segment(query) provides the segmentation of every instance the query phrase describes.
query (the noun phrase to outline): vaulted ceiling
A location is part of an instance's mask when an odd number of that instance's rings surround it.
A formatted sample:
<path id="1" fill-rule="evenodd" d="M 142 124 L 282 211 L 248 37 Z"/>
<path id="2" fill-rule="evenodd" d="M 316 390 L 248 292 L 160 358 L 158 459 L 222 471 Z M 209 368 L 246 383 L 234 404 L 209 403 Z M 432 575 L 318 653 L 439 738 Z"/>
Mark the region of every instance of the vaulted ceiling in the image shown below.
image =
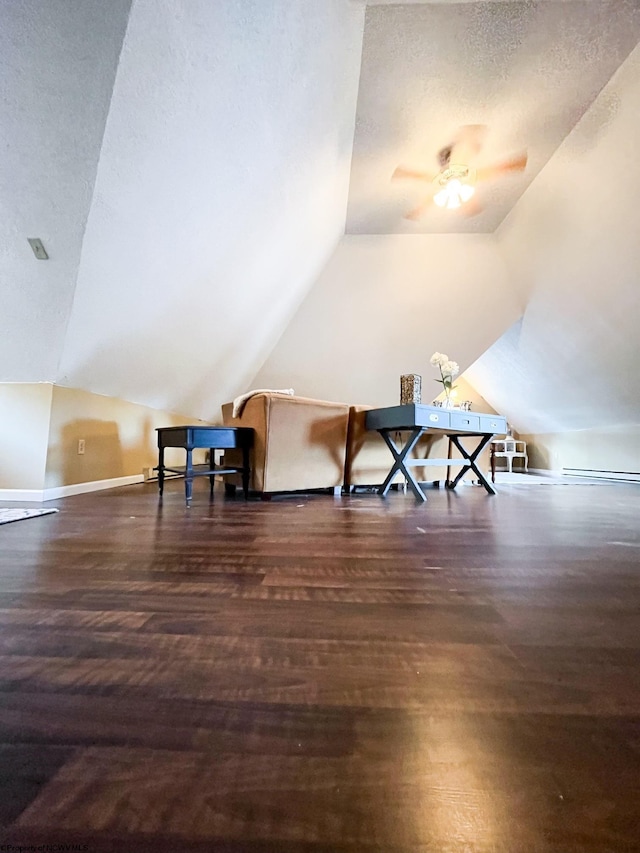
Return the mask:
<path id="1" fill-rule="evenodd" d="M 0 280 L 0 381 L 51 381 L 194 416 L 217 418 L 221 400 L 247 386 L 343 235 L 365 9 L 358 3 L 330 0 L 312 4 L 286 0 L 213 3 L 207 0 L 18 0 L 0 5 L 0 67 L 9 95 L 0 105 L 0 126 L 7 136 L 0 163 L 3 268 Z M 36 262 L 26 241 L 29 236 L 42 237 L 51 260 Z"/>
<path id="2" fill-rule="evenodd" d="M 640 7 L 622 0 L 576 0 L 568 2 L 415 3 L 411 5 L 370 4 L 366 17 L 347 220 L 347 233 L 387 234 L 392 233 L 493 232 L 529 186 L 640 38 Z M 414 180 L 390 181 L 390 177 L 399 163 L 435 176 L 439 170 L 436 154 L 455 138 L 458 127 L 465 125 L 486 125 L 487 131 L 482 150 L 468 165 L 482 167 L 527 150 L 528 162 L 524 173 L 509 175 L 478 185 L 475 200 L 485 209 L 477 215 L 469 217 L 431 205 L 417 223 L 404 218 L 430 190 L 429 184 Z"/>
<path id="3" fill-rule="evenodd" d="M 447 350 L 467 367 L 511 325 L 538 304 L 532 352 L 547 310 L 538 297 L 553 262 L 554 240 L 544 243 L 545 199 L 566 210 L 558 183 L 568 168 L 579 187 L 583 161 L 591 170 L 579 205 L 608 210 L 606 174 L 617 174 L 618 151 L 635 128 L 633 72 L 624 88 L 608 88 L 640 37 L 639 5 L 631 0 L 519 1 L 462 3 L 265 0 L 110 0 L 17 0 L 0 6 L 0 70 L 7 85 L 0 112 L 3 147 L 0 162 L 0 381 L 51 381 L 198 417 L 217 418 L 221 402 L 295 364 L 299 394 L 318 388 L 327 396 L 356 399 L 363 383 L 343 367 L 358 341 L 357 364 L 378 364 L 389 383 L 376 392 L 388 400 L 400 372 L 422 371 L 433 349 Z M 486 212 L 470 219 L 431 209 L 419 224 L 401 217 L 420 198 L 420 188 L 388 180 L 398 163 L 434 169 L 433 157 L 459 125 L 486 123 L 485 161 L 527 148 L 528 170 L 479 190 Z M 623 222 L 614 216 L 616 235 L 603 223 L 601 270 L 612 238 L 625 270 L 609 287 L 625 289 L 618 303 L 629 306 L 635 254 L 619 244 L 628 238 Z M 632 209 L 637 171 L 635 147 L 624 156 L 625 217 Z M 26 237 L 40 236 L 51 254 L 48 262 L 35 261 Z M 569 229 L 565 271 L 580 251 L 580 231 Z M 533 278 L 527 260 L 536 244 L 539 268 Z M 539 369 L 536 399 L 544 399 L 544 370 Z M 576 351 L 589 346 L 584 334 L 571 338 Z M 408 326 L 403 320 L 403 286 L 406 306 L 415 312 Z M 448 312 L 443 281 L 457 301 Z M 481 391 L 491 401 L 486 370 Z M 302 361 L 296 351 L 313 337 Z M 578 229 L 581 207 L 569 211 Z M 405 252 L 402 240 L 422 241 Z M 444 314 L 436 317 L 429 308 L 437 302 Z M 608 381 L 602 370 L 594 389 Z"/>
<path id="4" fill-rule="evenodd" d="M 27 381 L 53 380 L 56 375 L 73 301 L 87 218 L 90 211 L 103 136 L 130 7 L 130 0 L 86 0 L 77 4 L 61 0 L 17 0 L 0 4 L 0 77 L 3 85 L 0 118 L 0 380 Z M 49 253 L 50 261 L 35 261 L 26 237 L 40 237 Z"/>

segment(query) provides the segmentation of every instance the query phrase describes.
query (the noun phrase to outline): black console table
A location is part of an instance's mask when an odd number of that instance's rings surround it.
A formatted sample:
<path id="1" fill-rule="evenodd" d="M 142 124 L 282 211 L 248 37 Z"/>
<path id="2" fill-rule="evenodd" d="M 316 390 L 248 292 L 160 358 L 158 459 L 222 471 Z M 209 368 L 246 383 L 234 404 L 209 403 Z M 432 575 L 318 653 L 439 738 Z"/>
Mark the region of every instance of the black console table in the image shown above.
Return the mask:
<path id="1" fill-rule="evenodd" d="M 466 471 L 472 470 L 489 494 L 495 494 L 496 490 L 483 474 L 476 462 L 478 456 L 494 435 L 506 432 L 506 418 L 502 416 L 453 410 L 418 404 L 403 405 L 371 410 L 367 412 L 365 422 L 367 429 L 378 431 L 391 451 L 394 460 L 390 472 L 378 492 L 382 497 L 386 496 L 396 474 L 400 472 L 405 478 L 416 498 L 426 502 L 426 496 L 410 471 L 411 466 L 447 465 L 461 465 L 462 469 L 453 481 L 446 481 L 447 488 L 455 488 Z M 462 459 L 412 459 L 410 455 L 420 436 L 425 433 L 447 436 L 461 454 Z M 400 448 L 394 443 L 393 433 L 404 431 L 410 432 L 405 448 Z M 466 449 L 461 440 L 468 436 L 477 439 L 475 448 Z"/>
<path id="2" fill-rule="evenodd" d="M 213 498 L 214 476 L 240 473 L 242 477 L 244 496 L 248 497 L 250 474 L 250 449 L 253 443 L 253 428 L 183 425 L 173 427 L 157 428 L 158 437 L 159 459 L 157 468 L 158 474 L 159 495 L 163 494 L 165 472 L 177 473 L 185 477 L 185 494 L 187 506 L 191 503 L 193 478 L 197 476 L 208 476 L 210 480 L 210 494 Z M 215 449 L 237 449 L 242 449 L 242 466 L 228 467 L 215 467 Z M 186 452 L 186 465 L 178 467 L 166 466 L 164 462 L 164 449 L 168 447 L 184 448 Z M 209 464 L 192 465 L 192 451 L 197 448 L 206 448 L 210 450 Z"/>

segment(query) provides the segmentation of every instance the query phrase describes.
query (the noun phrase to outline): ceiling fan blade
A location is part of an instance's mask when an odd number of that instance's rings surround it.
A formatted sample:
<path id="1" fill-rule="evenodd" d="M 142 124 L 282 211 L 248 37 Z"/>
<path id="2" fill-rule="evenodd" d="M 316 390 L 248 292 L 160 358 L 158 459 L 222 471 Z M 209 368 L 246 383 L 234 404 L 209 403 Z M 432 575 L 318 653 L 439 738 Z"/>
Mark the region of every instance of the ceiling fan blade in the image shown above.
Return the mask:
<path id="1" fill-rule="evenodd" d="M 404 215 L 404 218 L 411 221 L 419 221 L 425 214 L 430 207 L 432 202 L 432 196 L 430 195 L 419 205 L 415 208 Z"/>
<path id="2" fill-rule="evenodd" d="M 429 183 L 432 182 L 435 176 L 431 174 L 421 171 L 407 168 L 399 165 L 394 171 L 391 177 L 392 180 L 401 179 L 412 179 L 424 181 Z"/>
<path id="3" fill-rule="evenodd" d="M 461 212 L 465 217 L 470 218 L 480 214 L 485 209 L 476 196 L 473 196 L 470 200 L 462 205 L 460 209 Z"/>
<path id="4" fill-rule="evenodd" d="M 522 154 L 516 156 L 486 167 L 477 169 L 477 182 L 490 180 L 503 175 L 515 172 L 520 172 L 525 169 L 528 160 L 527 153 L 523 152 Z"/>
<path id="5" fill-rule="evenodd" d="M 440 152 L 441 155 L 448 150 L 447 166 L 451 163 L 468 165 L 473 162 L 483 148 L 485 138 L 488 129 L 486 125 L 465 125 L 460 127 L 457 132 L 452 143 Z"/>

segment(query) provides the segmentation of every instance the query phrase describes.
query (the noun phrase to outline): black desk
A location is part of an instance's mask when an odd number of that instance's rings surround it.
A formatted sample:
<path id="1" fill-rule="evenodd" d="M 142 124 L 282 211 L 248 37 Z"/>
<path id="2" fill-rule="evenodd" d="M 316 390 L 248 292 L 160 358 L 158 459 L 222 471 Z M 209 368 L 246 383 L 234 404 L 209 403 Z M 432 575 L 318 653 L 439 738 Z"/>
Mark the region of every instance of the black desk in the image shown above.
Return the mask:
<path id="1" fill-rule="evenodd" d="M 366 413 L 365 424 L 368 429 L 378 431 L 391 451 L 394 461 L 390 472 L 378 491 L 381 496 L 386 496 L 396 473 L 402 473 L 416 498 L 426 502 L 426 496 L 410 471 L 410 467 L 415 466 L 446 465 L 446 466 L 461 465 L 462 469 L 454 480 L 445 482 L 448 488 L 455 488 L 465 473 L 471 469 L 490 495 L 497 492 L 476 464 L 477 457 L 495 434 L 506 432 L 506 418 L 499 415 L 489 415 L 417 404 L 409 404 L 371 410 Z M 446 435 L 462 455 L 462 459 L 418 459 L 409 457 L 421 434 Z M 404 430 L 410 433 L 405 448 L 399 448 L 391 435 Z M 477 439 L 475 447 L 469 450 L 462 443 L 463 437 L 473 437 Z"/>
<path id="2" fill-rule="evenodd" d="M 247 428 L 184 425 L 175 427 L 157 428 L 158 437 L 159 459 L 157 468 L 158 474 L 159 493 L 162 497 L 165 471 L 185 476 L 185 494 L 187 505 L 191 502 L 193 478 L 197 476 L 210 476 L 210 496 L 213 497 L 214 479 L 215 475 L 238 473 L 242 474 L 244 497 L 248 497 L 250 470 L 249 452 L 253 442 L 253 429 Z M 242 449 L 243 463 L 241 467 L 215 467 L 214 449 Z M 176 467 L 164 466 L 164 451 L 165 447 L 177 447 L 186 449 L 186 466 Z M 192 451 L 197 448 L 206 448 L 210 450 L 209 465 L 192 465 Z"/>

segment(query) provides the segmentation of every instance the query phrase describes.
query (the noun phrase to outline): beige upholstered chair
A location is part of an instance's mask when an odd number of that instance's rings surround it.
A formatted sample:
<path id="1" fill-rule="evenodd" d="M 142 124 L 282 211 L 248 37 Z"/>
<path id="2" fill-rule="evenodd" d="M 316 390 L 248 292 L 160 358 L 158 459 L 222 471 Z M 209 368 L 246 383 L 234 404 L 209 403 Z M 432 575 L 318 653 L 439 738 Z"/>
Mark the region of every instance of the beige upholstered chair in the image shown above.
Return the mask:
<path id="1" fill-rule="evenodd" d="M 366 430 L 365 423 L 366 412 L 374 407 L 363 405 L 350 406 L 349 413 L 349 423 L 347 439 L 344 486 L 347 491 L 356 486 L 369 486 L 380 485 L 385 479 L 390 470 L 393 460 L 389 449 L 380 435 L 375 431 Z M 403 483 L 404 479 L 399 473 L 393 482 Z"/>
<path id="2" fill-rule="evenodd" d="M 254 443 L 251 462 L 252 468 L 251 489 L 262 494 L 330 488 L 339 489 L 343 484 L 349 409 L 348 405 L 269 392 L 256 395 L 249 399 L 239 417 L 232 417 L 232 402 L 222 406 L 224 425 L 254 428 Z M 238 475 L 227 475 L 224 480 L 231 485 L 241 485 Z M 224 460 L 233 463 L 235 451 L 226 451 Z"/>

